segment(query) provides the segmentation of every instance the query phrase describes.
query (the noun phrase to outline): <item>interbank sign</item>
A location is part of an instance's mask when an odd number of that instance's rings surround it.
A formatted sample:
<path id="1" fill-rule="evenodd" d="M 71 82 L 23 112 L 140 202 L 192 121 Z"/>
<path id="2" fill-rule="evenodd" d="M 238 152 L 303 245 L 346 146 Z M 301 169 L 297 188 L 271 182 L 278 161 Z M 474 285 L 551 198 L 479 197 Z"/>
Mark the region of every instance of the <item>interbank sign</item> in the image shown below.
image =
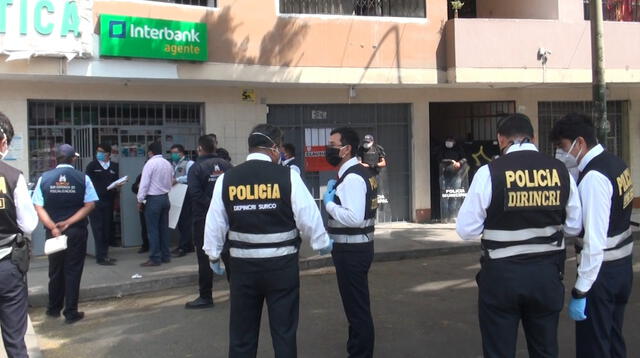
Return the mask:
<path id="1" fill-rule="evenodd" d="M 100 18 L 100 56 L 107 56 L 131 57 L 161 59 L 200 61 L 207 61 L 208 57 L 207 46 L 207 29 L 205 23 L 188 22 L 103 14 Z"/>

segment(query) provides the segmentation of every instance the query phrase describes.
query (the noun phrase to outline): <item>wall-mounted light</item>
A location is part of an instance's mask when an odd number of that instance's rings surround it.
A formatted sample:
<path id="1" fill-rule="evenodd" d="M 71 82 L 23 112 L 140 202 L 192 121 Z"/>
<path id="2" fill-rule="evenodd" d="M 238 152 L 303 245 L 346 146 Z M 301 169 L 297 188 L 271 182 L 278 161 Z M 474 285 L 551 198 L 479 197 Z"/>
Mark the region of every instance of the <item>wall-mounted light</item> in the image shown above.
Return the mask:
<path id="1" fill-rule="evenodd" d="M 357 95 L 356 87 L 353 85 L 351 85 L 349 89 L 349 97 L 351 98 L 355 98 Z"/>

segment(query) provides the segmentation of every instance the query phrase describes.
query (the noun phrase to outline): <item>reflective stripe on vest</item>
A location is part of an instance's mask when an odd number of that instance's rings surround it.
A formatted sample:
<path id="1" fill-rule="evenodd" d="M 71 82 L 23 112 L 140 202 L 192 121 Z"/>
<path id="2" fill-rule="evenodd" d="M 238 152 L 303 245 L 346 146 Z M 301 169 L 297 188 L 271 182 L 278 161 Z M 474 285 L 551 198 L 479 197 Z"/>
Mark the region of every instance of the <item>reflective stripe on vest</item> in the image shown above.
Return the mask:
<path id="1" fill-rule="evenodd" d="M 487 240 L 503 242 L 518 241 L 522 241 L 538 237 L 549 237 L 561 230 L 561 226 L 549 226 L 544 228 L 531 228 L 511 231 L 507 230 L 484 230 L 483 235 L 483 239 Z"/>
<path id="2" fill-rule="evenodd" d="M 229 232 L 230 254 L 232 257 L 243 258 L 267 258 L 278 257 L 296 253 L 298 249 L 300 241 L 298 229 L 295 229 L 290 231 L 281 233 L 263 234 L 242 233 L 231 231 Z"/>
<path id="3" fill-rule="evenodd" d="M 329 237 L 336 243 L 347 244 L 361 243 L 365 243 L 374 240 L 374 232 L 368 234 L 352 235 L 330 234 L 329 233 Z"/>
<path id="4" fill-rule="evenodd" d="M 533 254 L 565 250 L 565 245 L 563 240 L 562 243 L 559 247 L 557 244 L 527 244 L 519 245 L 503 248 L 492 250 L 485 250 L 488 254 L 491 259 L 498 259 L 510 257 L 518 255 L 529 254 Z"/>
<path id="5" fill-rule="evenodd" d="M 366 219 L 361 223 L 359 227 L 349 227 L 343 224 L 338 221 L 333 219 L 329 219 L 327 225 L 327 230 L 329 234 L 339 235 L 348 236 L 346 235 L 359 236 L 371 234 L 375 231 L 375 218 Z"/>
<path id="6" fill-rule="evenodd" d="M 632 254 L 633 248 L 633 240 L 631 227 L 624 232 L 612 237 L 608 237 L 606 241 L 606 246 L 604 250 L 604 254 L 603 261 L 605 262 L 618 260 Z M 583 247 L 583 239 L 579 238 L 576 242 L 576 252 L 579 254 Z M 577 255 L 578 264 L 580 264 L 581 259 L 581 255 Z"/>

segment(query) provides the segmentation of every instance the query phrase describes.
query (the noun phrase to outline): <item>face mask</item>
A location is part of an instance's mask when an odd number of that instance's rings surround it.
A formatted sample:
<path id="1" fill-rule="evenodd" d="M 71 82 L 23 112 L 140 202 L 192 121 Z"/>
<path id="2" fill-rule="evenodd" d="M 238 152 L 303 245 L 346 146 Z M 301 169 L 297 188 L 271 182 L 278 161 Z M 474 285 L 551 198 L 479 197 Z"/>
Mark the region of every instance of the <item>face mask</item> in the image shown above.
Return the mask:
<path id="1" fill-rule="evenodd" d="M 373 146 L 373 142 L 366 142 L 368 143 L 364 143 L 363 146 L 365 149 L 369 149 Z"/>
<path id="2" fill-rule="evenodd" d="M 340 152 L 343 147 L 326 147 L 325 153 L 325 157 L 326 159 L 329 164 L 335 167 L 339 165 L 342 160 L 340 156 Z"/>
<path id="3" fill-rule="evenodd" d="M 578 140 L 574 140 L 571 146 L 567 152 L 566 152 L 560 148 L 556 148 L 556 158 L 565 164 L 565 165 L 570 171 L 574 168 L 578 168 L 578 162 L 577 158 L 579 157 L 582 152 L 582 148 L 579 152 L 575 157 L 570 153 L 573 149 Z"/>
<path id="4" fill-rule="evenodd" d="M 287 160 L 286 159 L 285 153 L 281 152 L 280 155 L 280 163 L 281 163 Z"/>
<path id="5" fill-rule="evenodd" d="M 96 159 L 100 161 L 106 161 L 106 153 L 102 152 L 97 152 L 96 155 Z"/>
<path id="6" fill-rule="evenodd" d="M 180 154 L 178 153 L 171 153 L 171 159 L 172 161 L 177 163 L 181 158 Z"/>
<path id="7" fill-rule="evenodd" d="M 455 143 L 452 141 L 446 141 L 445 143 L 445 147 L 449 149 L 453 148 L 453 147 Z"/>

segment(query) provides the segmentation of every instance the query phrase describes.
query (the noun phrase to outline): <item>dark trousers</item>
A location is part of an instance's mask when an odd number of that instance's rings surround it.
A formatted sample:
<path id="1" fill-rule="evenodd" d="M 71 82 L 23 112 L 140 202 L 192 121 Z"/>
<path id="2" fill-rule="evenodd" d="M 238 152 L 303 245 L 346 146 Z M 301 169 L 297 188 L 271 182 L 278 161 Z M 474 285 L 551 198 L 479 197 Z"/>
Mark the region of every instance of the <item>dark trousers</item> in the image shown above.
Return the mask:
<path id="1" fill-rule="evenodd" d="M 372 357 L 374 349 L 375 331 L 371 312 L 368 282 L 368 273 L 373 260 L 374 250 L 373 241 L 367 243 L 353 244 L 334 244 L 332 254 L 333 261 L 336 271 L 339 290 L 342 300 L 344 309 L 349 325 L 349 336 L 347 344 L 347 351 L 350 357 Z"/>
<path id="2" fill-rule="evenodd" d="M 55 312 L 59 312 L 64 307 L 63 315 L 68 316 L 77 312 L 81 278 L 85 261 L 88 231 L 85 225 L 69 227 L 63 234 L 67 236 L 67 249 L 48 256 L 49 262 L 49 299 L 48 310 Z M 47 231 L 47 238 L 51 237 L 50 231 Z"/>
<path id="3" fill-rule="evenodd" d="M 509 258 L 494 260 L 481 259 L 482 267 L 476 278 L 479 289 L 478 307 L 480 328 L 482 336 L 484 357 L 515 357 L 519 322 L 522 321 L 527 343 L 529 357 L 558 357 L 558 346 L 557 333 L 559 314 L 563 307 L 564 289 L 562 278 L 564 268 L 565 252 L 554 254 L 525 258 Z"/>
<path id="4" fill-rule="evenodd" d="M 113 240 L 113 214 L 114 208 L 113 201 L 105 201 L 101 200 L 96 203 L 95 209 L 89 215 L 93 235 L 95 243 L 96 257 L 96 261 L 102 261 L 108 257 L 108 250 L 110 242 Z"/>
<path id="5" fill-rule="evenodd" d="M 192 206 L 187 193 L 182 208 L 176 229 L 180 232 L 180 238 L 178 248 L 188 252 L 194 251 L 193 223 L 192 212 Z"/>
<path id="6" fill-rule="evenodd" d="M 625 308 L 631 293 L 633 276 L 632 257 L 628 257 L 610 262 L 603 262 L 597 278 L 587 296 L 587 307 L 586 311 L 587 319 L 576 323 L 576 357 L 587 357 L 610 358 L 627 357 L 626 348 L 622 330 Z"/>
<path id="7" fill-rule="evenodd" d="M 149 242 L 145 215 L 144 210 L 144 206 L 142 210 L 143 211 L 139 211 L 139 216 L 141 227 L 141 235 L 142 243 L 141 247 L 144 249 L 148 250 L 149 248 Z"/>
<path id="8" fill-rule="evenodd" d="M 9 257 L 0 260 L 0 323 L 5 350 L 9 358 L 24 358 L 28 357 L 26 345 L 24 339 L 25 334 L 27 330 L 27 319 L 28 299 L 27 286 L 23 275 L 18 269 L 16 265 L 11 262 Z"/>
<path id="9" fill-rule="evenodd" d="M 297 331 L 299 316 L 299 277 L 298 254 L 289 257 L 276 259 L 291 262 L 274 270 L 244 271 L 245 260 L 231 257 L 230 262 L 234 269 L 233 278 L 230 282 L 230 339 L 229 358 L 255 358 L 257 353 L 260 325 L 264 302 L 266 299 L 273 348 L 275 358 L 286 358 L 297 357 Z M 253 261 L 262 259 L 252 259 Z"/>
<path id="10" fill-rule="evenodd" d="M 213 279 L 213 272 L 211 269 L 208 255 L 203 250 L 205 224 L 205 220 L 195 220 L 193 225 L 195 249 L 197 257 L 198 267 L 198 273 L 199 293 L 200 297 L 207 299 L 212 299 Z M 225 265 L 227 280 L 230 276 L 230 270 L 228 240 L 223 250 L 221 257 Z"/>
<path id="11" fill-rule="evenodd" d="M 150 260 L 157 263 L 163 261 L 168 262 L 170 259 L 168 218 L 170 206 L 168 194 L 162 195 L 147 195 L 146 200 L 145 209 L 144 209 L 148 235 L 150 252 L 149 256 Z"/>

